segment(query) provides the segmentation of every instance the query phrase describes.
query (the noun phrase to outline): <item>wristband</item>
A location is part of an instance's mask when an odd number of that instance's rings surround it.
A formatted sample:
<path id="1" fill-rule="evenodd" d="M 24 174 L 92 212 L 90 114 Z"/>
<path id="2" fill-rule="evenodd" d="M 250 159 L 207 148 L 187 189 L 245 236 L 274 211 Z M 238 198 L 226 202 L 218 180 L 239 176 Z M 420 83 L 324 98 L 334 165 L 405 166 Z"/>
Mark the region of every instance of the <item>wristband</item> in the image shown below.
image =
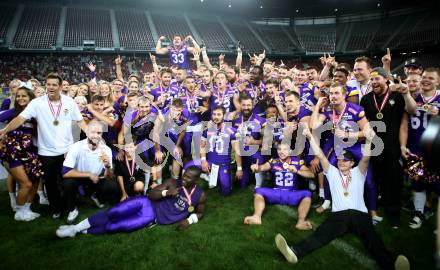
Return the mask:
<path id="1" fill-rule="evenodd" d="M 168 190 L 164 190 L 161 192 L 162 196 L 162 197 L 166 197 L 168 195 L 166 194 Z"/>
<path id="2" fill-rule="evenodd" d="M 237 169 L 238 171 L 242 171 L 242 167 L 240 166 L 238 166 Z"/>

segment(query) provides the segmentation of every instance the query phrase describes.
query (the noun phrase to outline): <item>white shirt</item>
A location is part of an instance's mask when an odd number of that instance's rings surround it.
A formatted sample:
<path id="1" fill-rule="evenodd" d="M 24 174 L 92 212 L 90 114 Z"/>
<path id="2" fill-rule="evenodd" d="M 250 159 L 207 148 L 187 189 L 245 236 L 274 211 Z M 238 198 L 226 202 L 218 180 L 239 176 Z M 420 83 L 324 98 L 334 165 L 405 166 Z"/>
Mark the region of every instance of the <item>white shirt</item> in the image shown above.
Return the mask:
<path id="1" fill-rule="evenodd" d="M 358 166 L 350 170 L 351 178 L 347 190 L 349 196 L 344 196 L 345 189 L 343 188 L 341 176 L 338 169 L 332 165 L 330 165 L 328 171 L 324 173 L 327 177 L 329 184 L 332 197 L 332 212 L 336 212 L 350 209 L 368 213 L 364 200 L 364 187 L 366 175 L 362 174 Z M 346 181 L 346 177 L 344 175 L 344 181 Z"/>
<path id="2" fill-rule="evenodd" d="M 72 128 L 72 121 L 79 121 L 83 119 L 81 114 L 76 104 L 72 98 L 61 94 L 62 107 L 58 119 L 58 124 L 56 127 L 53 123 L 55 119 L 49 106 L 48 96 L 46 95 L 33 99 L 19 115 L 28 120 L 32 118 L 36 118 L 38 125 L 38 154 L 45 156 L 56 156 L 65 154 L 73 143 Z M 52 103 L 55 115 L 56 115 L 60 104 L 59 100 L 57 103 Z"/>
<path id="3" fill-rule="evenodd" d="M 355 79 L 347 81 L 346 85 L 357 90 L 359 95 L 359 100 L 361 100 L 363 96 L 367 94 L 372 91 L 372 88 L 370 82 L 364 85 L 362 85 L 356 80 Z"/>
<path id="4" fill-rule="evenodd" d="M 110 148 L 102 142 L 98 146 L 93 152 L 89 147 L 86 138 L 73 144 L 70 148 L 67 154 L 63 164 L 64 167 L 69 167 L 81 172 L 91 173 L 97 175 L 101 174 L 105 168 L 104 164 L 100 158 L 103 152 L 109 158 L 110 166 L 112 166 L 112 152 Z"/>

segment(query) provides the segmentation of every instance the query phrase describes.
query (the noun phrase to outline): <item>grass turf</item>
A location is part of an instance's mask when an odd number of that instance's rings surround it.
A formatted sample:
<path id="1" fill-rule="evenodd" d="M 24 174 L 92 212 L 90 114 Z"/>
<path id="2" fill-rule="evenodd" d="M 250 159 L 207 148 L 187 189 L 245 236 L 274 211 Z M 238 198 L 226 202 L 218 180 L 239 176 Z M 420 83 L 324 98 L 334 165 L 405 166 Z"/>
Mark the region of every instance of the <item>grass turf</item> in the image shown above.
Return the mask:
<path id="1" fill-rule="evenodd" d="M 36 204 L 32 208 L 43 216 L 31 222 L 16 222 L 10 209 L 4 181 L 0 186 L 1 193 L 0 202 L 0 269 L 183 269 L 292 269 L 275 247 L 274 236 L 281 232 L 287 239 L 289 243 L 299 241 L 308 236 L 311 232 L 301 232 L 293 229 L 296 219 L 296 208 L 284 206 L 268 206 L 263 217 L 263 226 L 247 226 L 242 224 L 244 216 L 253 214 L 252 187 L 245 190 L 235 188 L 232 195 L 227 198 L 221 197 L 217 190 L 207 190 L 205 183 L 200 184 L 207 191 L 208 199 L 205 217 L 197 224 L 190 227 L 187 231 L 177 232 L 174 225 L 160 225 L 130 233 L 122 233 L 101 236 L 85 235 L 78 235 L 73 239 L 58 239 L 55 234 L 57 227 L 64 223 L 65 217 L 60 221 L 50 219 L 47 207 Z M 402 226 L 400 230 L 391 230 L 386 219 L 376 227 L 386 245 L 392 253 L 403 253 L 409 258 L 413 269 L 433 269 L 432 255 L 435 247 L 435 237 L 433 233 L 435 222 L 433 217 L 418 230 L 412 230 L 407 225 L 411 217 L 409 213 L 403 211 Z M 368 255 L 359 240 L 351 235 L 347 235 L 299 260 L 296 269 L 373 269 L 377 267 Z M 98 211 L 89 200 L 83 200 L 80 210 L 79 221 Z M 309 216 L 312 223 L 320 225 L 327 215 L 317 215 L 313 209 Z"/>

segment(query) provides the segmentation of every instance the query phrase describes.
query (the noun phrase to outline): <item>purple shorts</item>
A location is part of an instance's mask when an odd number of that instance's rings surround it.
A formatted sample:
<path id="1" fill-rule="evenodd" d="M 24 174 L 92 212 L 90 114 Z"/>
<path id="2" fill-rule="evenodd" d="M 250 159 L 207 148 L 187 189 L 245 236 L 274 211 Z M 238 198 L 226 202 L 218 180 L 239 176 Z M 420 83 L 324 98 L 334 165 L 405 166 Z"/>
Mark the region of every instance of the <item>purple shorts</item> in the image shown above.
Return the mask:
<path id="1" fill-rule="evenodd" d="M 256 188 L 255 193 L 260 195 L 264 197 L 266 203 L 273 204 L 287 205 L 296 206 L 305 198 L 311 198 L 312 194 L 309 190 L 289 190 L 270 188 Z"/>

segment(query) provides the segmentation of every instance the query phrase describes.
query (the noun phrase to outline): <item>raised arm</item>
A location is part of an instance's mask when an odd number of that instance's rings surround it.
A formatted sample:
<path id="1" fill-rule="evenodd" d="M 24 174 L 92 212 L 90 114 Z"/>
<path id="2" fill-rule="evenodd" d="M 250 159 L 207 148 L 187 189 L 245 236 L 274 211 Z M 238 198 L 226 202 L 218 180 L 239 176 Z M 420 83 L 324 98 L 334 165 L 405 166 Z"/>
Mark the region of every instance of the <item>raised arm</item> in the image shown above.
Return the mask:
<path id="1" fill-rule="evenodd" d="M 192 47 L 188 47 L 188 51 L 193 54 L 195 53 L 193 52 L 200 52 L 200 47 L 194 38 L 190 35 L 188 36 L 187 36 L 185 40 L 187 41 L 191 41 L 193 46 Z"/>
<path id="2" fill-rule="evenodd" d="M 382 60 L 384 70 L 389 74 L 391 74 L 391 53 L 389 48 L 387 48 L 387 52 L 386 55 L 383 56 L 381 60 Z"/>
<path id="3" fill-rule="evenodd" d="M 203 47 L 201 50 L 202 54 L 203 62 L 208 68 L 209 70 L 210 68 L 211 70 L 212 66 L 210 62 L 209 58 L 207 54 L 206 47 Z"/>
<path id="4" fill-rule="evenodd" d="M 242 61 L 242 51 L 239 45 L 239 43 L 238 41 L 237 47 L 237 51 L 236 66 L 240 69 L 241 69 Z"/>
<path id="5" fill-rule="evenodd" d="M 359 162 L 358 166 L 361 173 L 364 175 L 367 173 L 369 161 L 371 156 L 371 144 L 373 139 L 376 135 L 372 128 L 367 124 L 364 129 L 365 139 L 366 137 L 366 142 L 363 149 L 363 154 L 362 158 Z"/>
<path id="6" fill-rule="evenodd" d="M 156 47 L 156 54 L 160 54 L 163 55 L 168 53 L 168 48 L 162 48 L 162 43 L 166 38 L 165 36 L 161 36 L 157 42 Z"/>
<path id="7" fill-rule="evenodd" d="M 308 128 L 304 128 L 303 131 L 303 135 L 306 136 L 310 143 L 310 145 L 316 157 L 320 158 L 319 159 L 324 172 L 326 173 L 328 170 L 330 165 L 328 160 L 324 154 L 316 140 Z"/>
<path id="8" fill-rule="evenodd" d="M 119 54 L 115 60 L 115 64 L 116 78 L 122 81 L 123 82 L 124 80 L 123 79 L 122 66 L 121 68 L 122 63 L 122 59 Z"/>
<path id="9" fill-rule="evenodd" d="M 324 105 L 324 103 L 326 98 L 324 97 L 320 97 L 317 102 L 316 106 L 314 106 L 312 114 L 310 118 L 310 122 L 309 126 L 314 130 L 320 127 L 325 119 L 325 116 L 319 112 L 320 110 Z"/>

